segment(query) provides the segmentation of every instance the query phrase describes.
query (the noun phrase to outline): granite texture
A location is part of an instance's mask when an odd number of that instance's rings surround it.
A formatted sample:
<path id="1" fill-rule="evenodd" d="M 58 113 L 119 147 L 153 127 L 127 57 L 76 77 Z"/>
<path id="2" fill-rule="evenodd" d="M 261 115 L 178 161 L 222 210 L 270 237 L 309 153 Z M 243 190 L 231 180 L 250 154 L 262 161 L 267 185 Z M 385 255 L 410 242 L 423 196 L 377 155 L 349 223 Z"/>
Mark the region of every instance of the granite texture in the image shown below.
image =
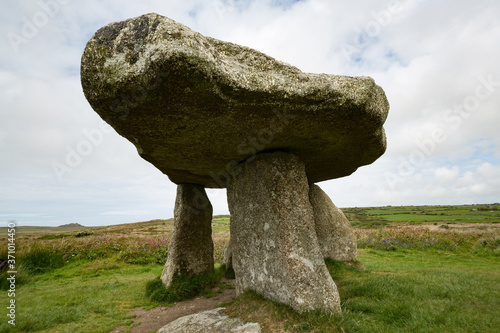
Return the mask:
<path id="1" fill-rule="evenodd" d="M 212 239 L 212 231 L 211 227 L 212 217 L 212 207 L 207 196 L 204 188 L 199 185 L 187 184 L 181 184 L 177 186 L 177 193 L 174 211 L 174 222 L 170 236 L 167 259 L 161 278 L 165 286 L 169 287 L 172 283 L 175 277 L 180 275 L 189 276 L 207 274 L 213 271 L 214 267 L 214 247 Z"/>
<path id="2" fill-rule="evenodd" d="M 297 68 L 279 61 L 256 50 L 204 36 L 169 18 L 152 13 L 146 15 L 110 24 L 98 30 L 87 44 L 81 62 L 81 80 L 84 93 L 92 108 L 119 133 L 135 145 L 140 155 L 164 173 L 175 183 L 193 183 L 215 188 L 226 188 L 233 166 L 261 152 L 284 151 L 298 156 L 305 164 L 307 175 L 310 183 L 346 176 L 352 173 L 360 166 L 370 164 L 383 154 L 387 146 L 383 126 L 390 106 L 383 91 L 370 77 L 357 77 L 304 73 Z"/>
<path id="3" fill-rule="evenodd" d="M 231 213 L 231 231 L 232 264 L 236 277 L 237 292 L 241 293 L 248 289 L 253 290 L 267 298 L 286 304 L 300 312 L 311 310 L 317 310 L 329 313 L 340 312 L 340 300 L 336 286 L 327 269 L 316 236 L 313 209 L 309 200 L 309 189 L 304 164 L 297 156 L 286 153 L 262 153 L 251 161 L 242 164 L 227 189 L 229 209 Z"/>

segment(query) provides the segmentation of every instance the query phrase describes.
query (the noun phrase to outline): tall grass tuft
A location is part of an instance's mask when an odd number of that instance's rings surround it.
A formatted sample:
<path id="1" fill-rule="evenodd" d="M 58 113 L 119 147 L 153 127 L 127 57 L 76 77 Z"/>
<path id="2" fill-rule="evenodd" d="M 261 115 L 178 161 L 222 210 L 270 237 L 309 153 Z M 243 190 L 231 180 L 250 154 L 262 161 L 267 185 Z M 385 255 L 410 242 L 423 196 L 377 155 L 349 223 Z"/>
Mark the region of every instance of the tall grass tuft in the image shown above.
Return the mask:
<path id="1" fill-rule="evenodd" d="M 15 284 L 16 288 L 22 285 L 29 283 L 32 279 L 28 272 L 26 271 L 22 265 L 16 267 L 15 282 Z M 8 278 L 13 274 L 6 273 L 9 271 L 5 271 L 1 273 L 0 274 L 0 290 L 9 290 L 10 288 L 10 281 L 6 279 Z"/>
<path id="2" fill-rule="evenodd" d="M 209 290 L 215 287 L 224 274 L 225 267 L 222 265 L 209 274 L 190 277 L 181 275 L 174 278 L 172 284 L 169 288 L 165 288 L 159 276 L 152 280 L 146 283 L 146 295 L 151 301 L 161 303 L 172 303 L 192 298 L 200 294 L 206 293 L 209 294 Z"/>
<path id="3" fill-rule="evenodd" d="M 164 264 L 166 260 L 168 251 L 168 238 L 159 236 L 155 237 L 147 237 L 128 240 L 125 246 L 119 255 L 119 259 L 128 263 L 139 264 Z"/>
<path id="4" fill-rule="evenodd" d="M 42 274 L 63 266 L 64 264 L 64 252 L 58 249 L 52 248 L 46 248 L 38 245 L 34 245 L 21 259 L 21 262 L 26 270 L 33 275 L 38 274 Z"/>

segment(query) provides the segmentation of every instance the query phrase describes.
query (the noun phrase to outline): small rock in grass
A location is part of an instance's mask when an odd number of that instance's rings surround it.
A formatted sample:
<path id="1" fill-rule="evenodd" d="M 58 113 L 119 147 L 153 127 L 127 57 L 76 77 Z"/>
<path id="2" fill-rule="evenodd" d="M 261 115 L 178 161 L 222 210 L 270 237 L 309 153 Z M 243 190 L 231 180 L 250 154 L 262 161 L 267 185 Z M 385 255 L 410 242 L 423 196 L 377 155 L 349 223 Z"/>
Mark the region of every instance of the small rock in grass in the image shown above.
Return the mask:
<path id="1" fill-rule="evenodd" d="M 217 308 L 215 309 L 206 311 L 195 314 L 182 317 L 164 326 L 158 330 L 158 333 L 262 333 L 259 323 L 244 323 L 241 319 L 229 317 L 223 312 L 224 308 Z"/>

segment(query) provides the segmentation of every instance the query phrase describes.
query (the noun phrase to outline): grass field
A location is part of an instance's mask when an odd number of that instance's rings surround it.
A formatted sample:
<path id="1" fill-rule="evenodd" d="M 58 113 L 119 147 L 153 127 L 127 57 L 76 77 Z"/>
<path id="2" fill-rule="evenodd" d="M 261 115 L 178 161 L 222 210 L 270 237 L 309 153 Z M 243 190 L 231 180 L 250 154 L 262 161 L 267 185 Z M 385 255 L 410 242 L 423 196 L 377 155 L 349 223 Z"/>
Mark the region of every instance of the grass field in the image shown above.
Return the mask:
<path id="1" fill-rule="evenodd" d="M 369 226 L 373 227 L 384 226 L 388 224 L 415 224 L 436 223 L 436 224 L 464 222 L 465 223 L 500 223 L 500 203 L 489 205 L 472 205 L 450 206 L 398 206 L 359 208 L 346 208 L 342 209 L 345 214 L 354 226 L 365 227 Z"/>
<path id="2" fill-rule="evenodd" d="M 445 206 L 350 208 L 343 210 L 356 227 L 360 262 L 347 264 L 327 261 L 327 266 L 339 288 L 343 312 L 342 316 L 328 316 L 316 313 L 298 314 L 287 307 L 266 300 L 249 291 L 227 305 L 229 314 L 260 323 L 266 332 L 497 332 L 500 325 L 500 287 L 500 243 L 499 204 L 491 206 Z M 154 307 L 160 305 L 145 296 L 146 284 L 161 274 L 168 249 L 168 236 L 172 226 L 172 220 L 156 220 L 147 222 L 92 228 L 93 234 L 85 237 L 74 237 L 77 233 L 90 228 L 60 229 L 27 228 L 18 234 L 16 255 L 18 272 L 16 284 L 16 326 L 9 325 L 5 316 L 0 323 L 0 332 L 109 332 L 119 325 L 132 326 L 134 321 L 128 314 L 133 307 Z M 229 238 L 229 216 L 215 216 L 213 220 L 213 235 L 216 262 L 221 262 L 224 248 Z M 0 285 L 3 295 L 7 294 L 6 273 L 2 273 Z M 6 254 L 6 237 L 0 238 L 0 258 Z M 0 308 L 6 309 L 8 301 L 7 297 L 1 297 Z"/>

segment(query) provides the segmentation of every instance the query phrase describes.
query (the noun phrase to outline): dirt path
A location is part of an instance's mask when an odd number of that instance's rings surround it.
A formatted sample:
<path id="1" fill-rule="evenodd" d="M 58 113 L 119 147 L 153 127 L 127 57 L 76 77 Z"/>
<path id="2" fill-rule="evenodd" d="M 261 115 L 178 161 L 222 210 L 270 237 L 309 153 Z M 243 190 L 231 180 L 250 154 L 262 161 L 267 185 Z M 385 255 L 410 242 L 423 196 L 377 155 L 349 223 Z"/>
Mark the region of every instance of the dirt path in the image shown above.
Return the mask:
<path id="1" fill-rule="evenodd" d="M 222 293 L 210 298 L 206 298 L 205 296 L 200 296 L 190 300 L 176 303 L 171 307 L 157 307 L 150 310 L 145 310 L 142 308 L 136 308 L 132 311 L 128 313 L 131 315 L 135 313 L 136 317 L 132 320 L 136 323 L 141 322 L 138 326 L 133 327 L 130 332 L 133 333 L 144 333 L 155 332 L 165 325 L 181 317 L 218 307 L 220 304 L 228 302 L 232 300 L 236 297 L 236 289 L 224 289 Z M 130 328 L 130 326 L 120 326 L 110 333 L 118 333 Z M 234 286 L 236 280 L 223 280 L 220 282 L 225 282 Z"/>

